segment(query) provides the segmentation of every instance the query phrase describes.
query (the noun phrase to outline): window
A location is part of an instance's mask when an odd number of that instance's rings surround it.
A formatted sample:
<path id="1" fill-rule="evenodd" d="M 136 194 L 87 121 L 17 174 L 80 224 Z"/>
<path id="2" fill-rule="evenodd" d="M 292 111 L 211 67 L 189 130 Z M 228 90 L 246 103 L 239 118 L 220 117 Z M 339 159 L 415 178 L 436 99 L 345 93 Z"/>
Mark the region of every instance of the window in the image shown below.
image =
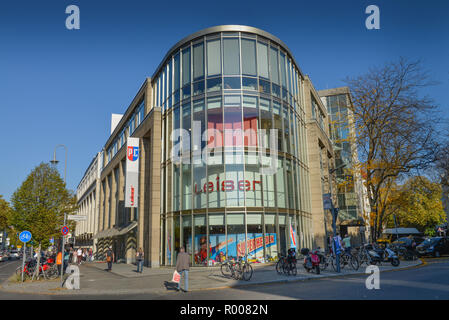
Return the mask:
<path id="1" fill-rule="evenodd" d="M 242 39 L 241 41 L 242 45 L 242 74 L 247 75 L 256 75 L 256 42 L 253 40 Z"/>
<path id="2" fill-rule="evenodd" d="M 190 83 L 190 47 L 187 48 L 182 50 L 182 85 L 184 86 L 186 84 Z M 190 91 L 189 94 L 190 96 Z"/>
<path id="3" fill-rule="evenodd" d="M 180 87 L 180 64 L 179 53 L 177 53 L 174 57 L 174 89 L 175 91 L 179 89 Z M 176 103 L 175 101 L 174 103 Z"/>
<path id="4" fill-rule="evenodd" d="M 279 75 L 278 64 L 279 66 L 278 59 L 278 51 L 276 48 L 270 47 L 270 71 L 271 81 L 279 85 Z"/>
<path id="5" fill-rule="evenodd" d="M 233 38 L 227 39 L 227 38 L 223 40 L 224 61 L 223 59 L 224 73 L 226 75 L 238 75 L 240 72 L 240 63 L 239 40 Z"/>
<path id="6" fill-rule="evenodd" d="M 257 45 L 257 59 L 258 73 L 260 77 L 263 77 L 267 79 L 269 78 L 268 73 L 268 62 L 267 45 L 263 43 L 258 42 Z"/>
<path id="7" fill-rule="evenodd" d="M 193 73 L 194 81 L 199 80 L 204 78 L 204 47 L 203 43 L 201 43 L 193 46 Z"/>
<path id="8" fill-rule="evenodd" d="M 221 74 L 221 56 L 220 41 L 218 38 L 217 40 L 213 40 L 207 41 L 207 74 L 208 76 Z"/>
<path id="9" fill-rule="evenodd" d="M 220 262 L 224 260 L 226 256 L 226 245 L 222 244 L 226 243 L 225 238 L 225 231 L 224 214 L 222 213 L 220 214 L 212 214 L 208 215 L 209 223 L 209 239 L 210 251 L 209 249 L 210 254 L 209 259 L 216 262 Z"/>

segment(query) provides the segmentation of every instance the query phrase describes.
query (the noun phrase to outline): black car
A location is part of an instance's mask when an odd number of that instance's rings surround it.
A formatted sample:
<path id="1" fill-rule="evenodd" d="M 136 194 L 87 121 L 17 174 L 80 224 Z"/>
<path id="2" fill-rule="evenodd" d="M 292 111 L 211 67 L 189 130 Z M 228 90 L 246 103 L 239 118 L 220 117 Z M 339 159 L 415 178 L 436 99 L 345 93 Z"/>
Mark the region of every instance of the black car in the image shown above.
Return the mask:
<path id="1" fill-rule="evenodd" d="M 427 239 L 415 248 L 417 249 L 419 255 L 422 256 L 431 255 L 435 257 L 440 257 L 442 253 L 443 254 L 449 254 L 449 238 L 445 237 L 435 237 Z"/>

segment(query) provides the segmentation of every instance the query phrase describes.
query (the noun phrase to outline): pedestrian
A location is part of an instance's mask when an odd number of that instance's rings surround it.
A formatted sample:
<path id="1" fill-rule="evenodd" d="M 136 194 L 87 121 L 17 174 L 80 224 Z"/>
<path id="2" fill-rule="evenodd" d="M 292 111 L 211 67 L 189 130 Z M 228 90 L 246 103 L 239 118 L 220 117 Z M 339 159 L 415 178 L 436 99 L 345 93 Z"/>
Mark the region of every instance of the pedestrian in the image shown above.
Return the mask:
<path id="1" fill-rule="evenodd" d="M 184 279 L 185 284 L 184 287 L 184 292 L 188 292 L 188 275 L 190 264 L 190 254 L 186 253 L 184 247 L 181 247 L 177 257 L 176 270 Z M 177 291 L 181 290 L 180 286 L 181 280 L 178 282 Z"/>
<path id="2" fill-rule="evenodd" d="M 143 263 L 144 253 L 141 247 L 140 247 L 136 254 L 137 266 L 137 272 L 138 272 L 142 273 L 143 269 Z"/>
<path id="3" fill-rule="evenodd" d="M 65 273 L 65 271 L 69 263 L 70 255 L 70 253 L 68 249 L 64 250 L 63 269 L 63 273 Z"/>
<path id="4" fill-rule="evenodd" d="M 77 256 L 76 252 L 72 247 L 70 250 L 70 254 L 72 259 L 71 259 L 73 264 L 76 264 L 77 262 Z"/>
<path id="5" fill-rule="evenodd" d="M 77 251 L 77 259 L 78 265 L 80 265 L 82 261 L 82 250 L 80 247 Z"/>
<path id="6" fill-rule="evenodd" d="M 89 255 L 88 253 L 89 258 L 89 262 L 92 262 L 93 261 L 92 257 L 93 259 L 93 255 L 92 248 L 89 248 Z"/>
<path id="7" fill-rule="evenodd" d="M 351 254 L 351 237 L 347 234 L 346 234 L 344 239 L 342 241 L 345 251 L 347 254 Z"/>
<path id="8" fill-rule="evenodd" d="M 110 271 L 111 271 L 112 267 L 112 263 L 114 259 L 114 253 L 112 251 L 112 247 L 109 247 L 107 251 L 106 252 L 106 259 L 108 267 L 107 270 Z"/>
<path id="9" fill-rule="evenodd" d="M 86 258 L 87 254 L 86 253 L 86 249 L 84 248 L 82 252 L 82 261 L 85 262 L 86 262 Z"/>

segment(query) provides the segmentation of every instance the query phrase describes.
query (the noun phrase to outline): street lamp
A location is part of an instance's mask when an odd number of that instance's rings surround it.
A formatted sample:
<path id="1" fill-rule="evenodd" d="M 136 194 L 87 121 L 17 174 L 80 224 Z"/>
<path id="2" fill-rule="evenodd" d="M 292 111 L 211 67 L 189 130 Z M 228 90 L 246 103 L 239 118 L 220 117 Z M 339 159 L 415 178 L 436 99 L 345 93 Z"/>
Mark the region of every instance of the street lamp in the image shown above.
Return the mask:
<path id="1" fill-rule="evenodd" d="M 329 183 L 331 198 L 330 200 L 331 206 L 332 221 L 333 235 L 332 243 L 333 251 L 334 255 L 335 253 L 336 261 L 336 272 L 340 274 L 340 258 L 339 254 L 336 253 L 335 238 L 337 233 L 336 230 L 336 221 L 338 212 L 338 208 L 335 208 L 333 204 L 332 195 L 332 179 L 331 175 L 336 171 L 342 168 L 346 167 L 347 164 L 344 162 L 339 166 L 333 169 L 329 170 Z"/>
<path id="2" fill-rule="evenodd" d="M 49 161 L 56 167 L 58 160 L 56 160 L 56 149 L 59 147 L 64 147 L 65 151 L 65 160 L 64 179 L 64 184 L 66 184 L 66 180 L 67 162 L 67 156 L 68 150 L 66 146 L 61 144 L 55 147 L 53 160 Z M 62 238 L 61 257 L 61 287 L 63 283 L 64 257 L 65 237 L 63 234 Z M 64 210 L 64 221 L 63 226 L 67 225 L 66 224 L 66 213 Z"/>

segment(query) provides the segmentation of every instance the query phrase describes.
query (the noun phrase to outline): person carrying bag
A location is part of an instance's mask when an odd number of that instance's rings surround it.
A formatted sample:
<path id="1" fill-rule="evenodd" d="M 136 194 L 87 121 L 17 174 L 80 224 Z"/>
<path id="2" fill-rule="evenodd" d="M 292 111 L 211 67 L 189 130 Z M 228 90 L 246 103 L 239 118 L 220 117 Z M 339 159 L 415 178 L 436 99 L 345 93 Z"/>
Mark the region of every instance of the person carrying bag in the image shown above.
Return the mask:
<path id="1" fill-rule="evenodd" d="M 184 278 L 184 292 L 188 292 L 188 274 L 190 266 L 190 256 L 187 252 L 186 254 L 184 247 L 181 247 L 179 253 L 177 257 L 176 269 L 173 275 L 173 282 L 177 282 L 177 290 L 179 291 L 181 290 L 180 285 L 181 280 L 180 282 L 181 274 Z"/>

